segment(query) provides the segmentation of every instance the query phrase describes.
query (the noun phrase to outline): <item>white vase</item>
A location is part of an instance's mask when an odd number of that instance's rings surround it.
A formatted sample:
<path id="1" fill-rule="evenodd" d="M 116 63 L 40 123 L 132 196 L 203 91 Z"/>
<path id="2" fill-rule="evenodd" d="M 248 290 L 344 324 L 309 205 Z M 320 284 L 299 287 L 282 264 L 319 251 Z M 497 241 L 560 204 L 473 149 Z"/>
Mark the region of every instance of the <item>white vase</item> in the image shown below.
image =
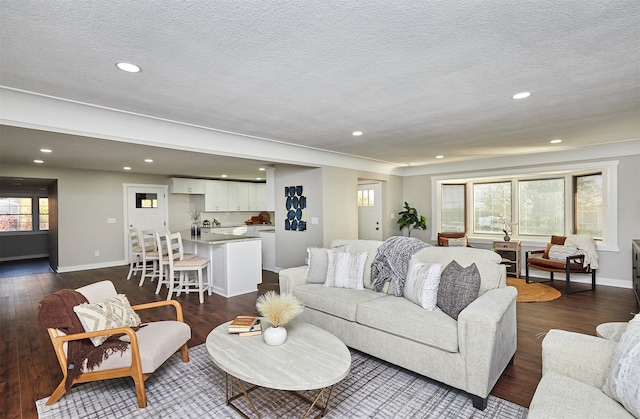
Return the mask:
<path id="1" fill-rule="evenodd" d="M 278 327 L 274 327 L 270 326 L 264 330 L 263 335 L 264 342 L 268 345 L 273 346 L 281 345 L 286 341 L 287 337 L 287 331 L 283 326 Z"/>

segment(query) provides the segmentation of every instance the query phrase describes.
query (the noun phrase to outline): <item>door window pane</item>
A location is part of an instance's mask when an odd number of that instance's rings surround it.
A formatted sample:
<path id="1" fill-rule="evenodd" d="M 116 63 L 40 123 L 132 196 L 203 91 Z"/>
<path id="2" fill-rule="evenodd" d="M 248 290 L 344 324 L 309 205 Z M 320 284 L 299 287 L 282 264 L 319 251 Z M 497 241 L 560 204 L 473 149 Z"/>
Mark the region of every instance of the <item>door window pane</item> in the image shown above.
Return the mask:
<path id="1" fill-rule="evenodd" d="M 511 182 L 498 182 L 494 183 L 473 184 L 474 204 L 474 233 L 502 233 L 505 225 L 511 225 Z"/>
<path id="2" fill-rule="evenodd" d="M 585 234 L 593 238 L 602 239 L 603 235 L 603 190 L 602 173 L 594 174 L 574 177 L 575 185 L 575 204 L 574 227 L 576 234 Z"/>
<path id="3" fill-rule="evenodd" d="M 519 199 L 519 206 L 518 233 L 528 235 L 564 235 L 565 217 L 564 179 L 560 178 L 558 179 L 530 180 L 522 181 L 518 182 Z"/>
<path id="4" fill-rule="evenodd" d="M 441 210 L 441 223 L 440 232 L 465 232 L 465 185 L 448 185 L 442 185 Z"/>
<path id="5" fill-rule="evenodd" d="M 158 208 L 157 193 L 136 193 L 136 208 Z"/>

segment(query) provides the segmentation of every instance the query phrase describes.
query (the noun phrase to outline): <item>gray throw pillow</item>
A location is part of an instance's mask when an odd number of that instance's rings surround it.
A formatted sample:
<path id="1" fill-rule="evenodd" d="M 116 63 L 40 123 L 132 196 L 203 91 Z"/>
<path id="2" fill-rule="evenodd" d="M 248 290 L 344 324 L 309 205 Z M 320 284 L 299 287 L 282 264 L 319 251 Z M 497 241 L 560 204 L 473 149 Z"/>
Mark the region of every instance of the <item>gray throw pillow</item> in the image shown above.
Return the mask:
<path id="1" fill-rule="evenodd" d="M 437 303 L 441 310 L 457 321 L 459 313 L 478 297 L 481 279 L 477 267 L 474 263 L 465 268 L 460 265 L 454 260 L 445 267 L 442 272 L 438 290 Z"/>

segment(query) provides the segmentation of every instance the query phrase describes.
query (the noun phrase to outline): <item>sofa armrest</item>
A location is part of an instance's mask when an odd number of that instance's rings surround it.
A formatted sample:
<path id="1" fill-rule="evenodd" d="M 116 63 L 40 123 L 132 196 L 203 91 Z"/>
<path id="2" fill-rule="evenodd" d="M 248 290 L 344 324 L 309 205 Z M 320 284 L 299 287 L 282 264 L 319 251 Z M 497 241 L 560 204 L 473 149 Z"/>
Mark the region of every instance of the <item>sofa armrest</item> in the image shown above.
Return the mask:
<path id="1" fill-rule="evenodd" d="M 515 288 L 510 286 L 489 290 L 480 296 L 460 313 L 458 319 L 458 328 L 459 350 L 464 359 L 467 379 L 467 391 L 477 396 L 486 397 L 499 378 L 504 369 L 513 357 L 517 348 L 516 302 L 517 292 Z"/>
<path id="2" fill-rule="evenodd" d="M 603 387 L 617 342 L 593 336 L 561 330 L 552 329 L 547 334 L 542 343 L 542 375 L 553 372 L 566 376 L 598 388 Z"/>
<path id="3" fill-rule="evenodd" d="M 284 269 L 279 272 L 279 278 L 280 292 L 284 294 L 292 294 L 293 289 L 297 286 L 301 285 L 306 284 L 306 280 L 308 267 L 309 266 L 306 265 L 297 267 Z"/>

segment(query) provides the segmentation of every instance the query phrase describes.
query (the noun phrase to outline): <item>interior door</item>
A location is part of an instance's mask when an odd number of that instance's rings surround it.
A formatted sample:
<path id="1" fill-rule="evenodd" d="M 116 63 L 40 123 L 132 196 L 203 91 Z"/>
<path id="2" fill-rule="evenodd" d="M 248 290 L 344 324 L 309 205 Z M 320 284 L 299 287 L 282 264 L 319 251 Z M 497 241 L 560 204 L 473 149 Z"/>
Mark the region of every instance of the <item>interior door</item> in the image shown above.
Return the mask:
<path id="1" fill-rule="evenodd" d="M 382 186 L 379 181 L 374 183 L 362 183 L 358 185 L 358 233 L 359 239 L 366 240 L 382 240 Z"/>
<path id="2" fill-rule="evenodd" d="M 160 232 L 168 230 L 167 220 L 168 216 L 167 190 L 167 186 L 161 185 L 126 185 L 126 209 L 127 219 L 125 237 L 128 241 L 128 228 L 135 227 L 140 231 L 147 230 L 151 230 Z M 129 254 L 129 245 L 127 241 L 126 248 Z"/>

